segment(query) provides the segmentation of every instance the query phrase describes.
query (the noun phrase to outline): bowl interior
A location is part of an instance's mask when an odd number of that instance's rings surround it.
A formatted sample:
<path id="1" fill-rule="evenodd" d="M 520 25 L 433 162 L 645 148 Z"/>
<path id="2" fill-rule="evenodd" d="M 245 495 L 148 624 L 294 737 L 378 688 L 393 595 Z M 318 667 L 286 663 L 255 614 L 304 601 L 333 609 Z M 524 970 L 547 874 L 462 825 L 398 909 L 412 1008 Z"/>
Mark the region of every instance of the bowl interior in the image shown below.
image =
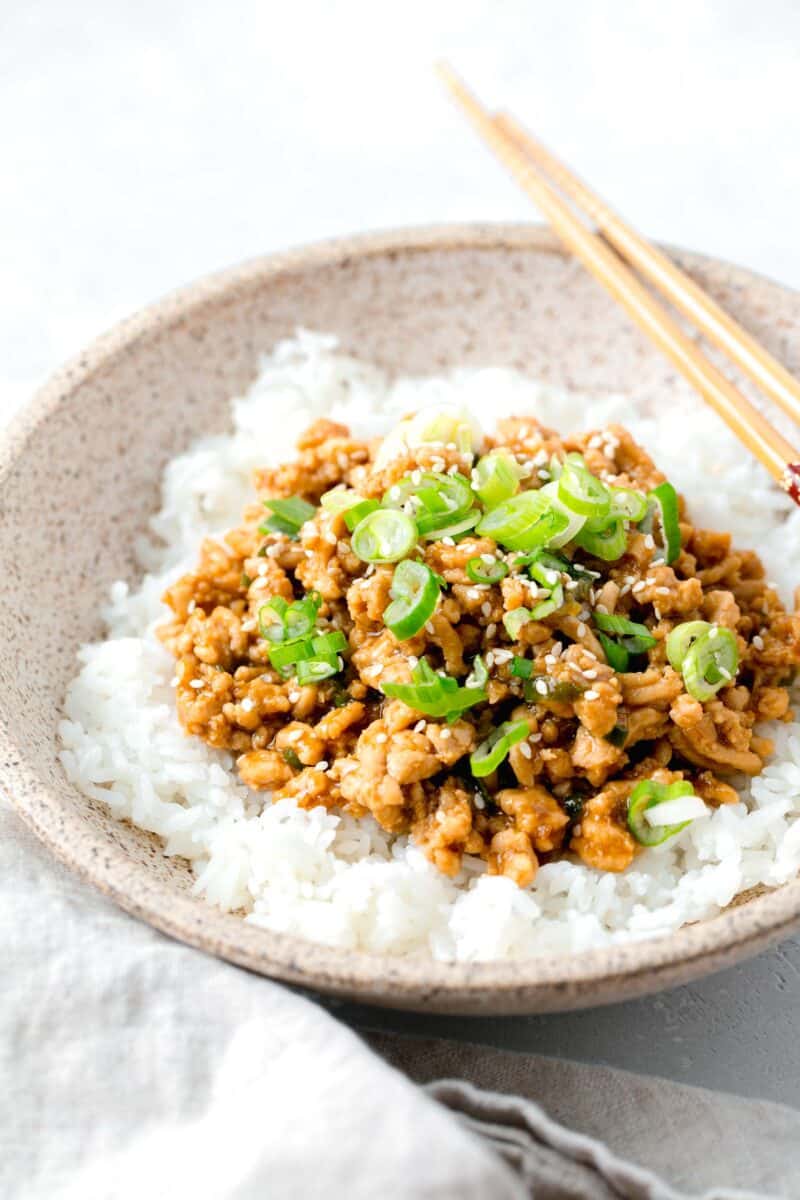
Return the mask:
<path id="1" fill-rule="evenodd" d="M 683 980 L 754 951 L 788 931 L 800 910 L 800 884 L 752 899 L 715 919 L 658 941 L 604 949 L 583 956 L 465 967 L 331 950 L 257 929 L 211 909 L 190 894 L 191 876 L 184 862 L 166 859 L 154 839 L 113 819 L 66 784 L 57 761 L 56 731 L 63 692 L 75 669 L 75 648 L 100 633 L 99 608 L 113 579 L 136 577 L 133 544 L 157 505 L 160 473 L 166 461 L 199 435 L 227 428 L 229 400 L 255 378 L 259 356 L 299 326 L 338 334 L 344 350 L 398 373 L 431 373 L 456 365 L 511 365 L 570 389 L 637 392 L 665 405 L 685 385 L 592 279 L 541 230 L 510 227 L 437 229 L 360 237 L 260 260 L 187 288 L 114 330 L 56 376 L 12 429 L 0 451 L 0 629 L 5 652 L 0 658 L 0 744 L 6 765 L 3 783 L 20 811 L 59 856 L 132 912 L 176 936 L 263 973 L 367 1001 L 442 1011 L 533 1011 L 610 1001 Z M 800 300 L 795 294 L 731 266 L 684 255 L 684 266 L 791 368 L 800 368 Z"/>

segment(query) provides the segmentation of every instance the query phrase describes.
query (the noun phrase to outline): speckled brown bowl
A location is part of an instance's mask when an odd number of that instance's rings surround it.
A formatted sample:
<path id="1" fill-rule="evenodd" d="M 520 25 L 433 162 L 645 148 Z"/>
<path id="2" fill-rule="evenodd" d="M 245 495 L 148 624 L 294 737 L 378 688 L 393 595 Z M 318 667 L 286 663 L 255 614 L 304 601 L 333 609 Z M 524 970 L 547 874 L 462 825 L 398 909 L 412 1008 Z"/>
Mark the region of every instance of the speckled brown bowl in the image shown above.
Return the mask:
<path id="1" fill-rule="evenodd" d="M 397 372 L 431 372 L 457 364 L 510 364 L 556 384 L 583 389 L 634 390 L 666 405 L 683 383 L 591 278 L 538 227 L 440 227 L 361 236 L 261 259 L 187 287 L 120 325 L 57 374 L 7 433 L 0 448 L 0 781 L 25 819 L 57 856 L 134 915 L 185 942 L 268 976 L 376 1004 L 451 1013 L 529 1013 L 611 1002 L 676 984 L 732 963 L 779 940 L 800 924 L 800 881 L 743 901 L 716 918 L 656 940 L 535 961 L 459 966 L 336 950 L 270 933 L 212 909 L 191 895 L 187 865 L 164 857 L 156 840 L 119 822 L 68 785 L 57 762 L 56 729 L 60 704 L 80 643 L 99 635 L 98 606 L 113 579 L 136 576 L 131 546 L 157 504 L 162 465 L 198 435 L 226 428 L 229 397 L 245 389 L 256 373 L 258 356 L 299 326 L 337 333 L 345 350 Z M 800 370 L 800 295 L 726 264 L 681 254 L 690 272 L 788 365 Z"/>

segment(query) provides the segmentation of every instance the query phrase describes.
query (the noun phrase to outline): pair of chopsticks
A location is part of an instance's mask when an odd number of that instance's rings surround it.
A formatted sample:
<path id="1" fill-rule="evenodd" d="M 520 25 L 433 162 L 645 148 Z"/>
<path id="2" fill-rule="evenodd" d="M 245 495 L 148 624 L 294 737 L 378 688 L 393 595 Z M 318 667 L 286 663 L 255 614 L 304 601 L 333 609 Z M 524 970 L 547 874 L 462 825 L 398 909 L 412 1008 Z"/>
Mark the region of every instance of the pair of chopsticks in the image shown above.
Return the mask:
<path id="1" fill-rule="evenodd" d="M 800 506 L 800 454 L 711 362 L 644 285 L 634 267 L 695 324 L 708 340 L 727 352 L 737 365 L 800 425 L 800 383 L 750 335 L 662 252 L 648 243 L 583 182 L 510 115 L 489 113 L 445 63 L 437 68 L 450 93 L 482 137 L 538 207 L 567 247 L 575 254 L 687 378 L 796 503 Z M 575 210 L 579 208 L 600 232 L 595 232 Z"/>

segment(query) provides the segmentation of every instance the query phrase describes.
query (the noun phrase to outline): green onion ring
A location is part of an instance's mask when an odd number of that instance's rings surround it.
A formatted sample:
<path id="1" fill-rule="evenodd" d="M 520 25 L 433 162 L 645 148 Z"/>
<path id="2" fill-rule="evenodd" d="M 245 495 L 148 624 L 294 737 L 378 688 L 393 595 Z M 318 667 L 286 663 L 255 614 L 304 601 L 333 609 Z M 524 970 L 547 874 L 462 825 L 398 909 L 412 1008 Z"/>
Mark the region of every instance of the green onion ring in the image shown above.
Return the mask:
<path id="1" fill-rule="evenodd" d="M 410 553 L 417 541 L 417 528 L 412 519 L 402 512 L 393 510 L 377 509 L 364 517 L 353 532 L 351 542 L 354 553 L 363 561 L 370 563 L 395 562 L 406 557 Z"/>
<path id="2" fill-rule="evenodd" d="M 470 768 L 473 776 L 481 778 L 492 774 L 506 758 L 511 748 L 530 735 L 530 723 L 526 719 L 513 722 L 505 722 L 496 728 L 470 755 Z"/>
<path id="3" fill-rule="evenodd" d="M 607 561 L 615 561 L 623 555 L 627 547 L 627 534 L 623 520 L 618 517 L 612 519 L 602 531 L 590 531 L 585 528 L 580 531 L 575 540 L 578 545 L 594 557 Z"/>
<path id="4" fill-rule="evenodd" d="M 681 550 L 681 537 L 679 523 L 679 514 L 677 494 L 673 486 L 668 482 L 664 482 L 651 491 L 648 495 L 650 511 L 650 525 L 652 525 L 653 510 L 658 514 L 663 544 L 664 559 L 668 565 L 676 560 Z"/>
<path id="5" fill-rule="evenodd" d="M 407 640 L 421 631 L 434 612 L 441 591 L 436 576 L 423 562 L 404 560 L 395 568 L 389 594 L 392 600 L 383 613 L 384 623 L 399 640 Z"/>
<path id="6" fill-rule="evenodd" d="M 671 666 L 678 672 L 682 671 L 683 662 L 690 647 L 698 638 L 709 632 L 711 623 L 700 620 L 681 623 L 673 628 L 666 639 L 666 653 Z"/>
<path id="7" fill-rule="evenodd" d="M 540 491 L 525 491 L 502 503 L 485 515 L 477 527 L 477 534 L 490 537 L 507 548 L 514 550 L 529 551 L 550 544 L 552 539 L 567 528 L 569 522 L 567 516 L 553 507 L 549 498 Z"/>
<path id="8" fill-rule="evenodd" d="M 733 681 L 738 670 L 739 655 L 736 637 L 732 631 L 723 627 L 714 626 L 691 644 L 683 660 L 682 673 L 687 692 L 695 699 L 702 703 L 710 699 L 723 687 Z"/>
<path id="9" fill-rule="evenodd" d="M 496 559 L 491 564 L 484 562 L 481 556 L 475 556 L 466 562 L 466 572 L 469 579 L 475 583 L 492 585 L 500 582 L 509 574 L 509 567 L 504 561 Z"/>
<path id="10" fill-rule="evenodd" d="M 513 455 L 508 451 L 500 449 L 492 451 L 480 459 L 474 468 L 472 476 L 473 488 L 486 509 L 490 510 L 516 494 L 519 490 L 522 471 Z"/>
<path id="11" fill-rule="evenodd" d="M 639 780 L 631 792 L 628 803 L 627 821 L 628 829 L 639 844 L 646 846 L 655 846 L 661 844 L 684 829 L 692 821 L 684 821 L 676 824 L 656 827 L 650 825 L 643 816 L 646 810 L 666 801 L 696 794 L 692 786 L 689 782 L 678 781 L 668 786 L 649 779 Z"/>
<path id="12" fill-rule="evenodd" d="M 608 515 L 611 505 L 611 497 L 607 486 L 589 471 L 581 454 L 569 453 L 566 458 L 558 481 L 558 494 L 561 501 L 575 513 L 598 520 Z"/>

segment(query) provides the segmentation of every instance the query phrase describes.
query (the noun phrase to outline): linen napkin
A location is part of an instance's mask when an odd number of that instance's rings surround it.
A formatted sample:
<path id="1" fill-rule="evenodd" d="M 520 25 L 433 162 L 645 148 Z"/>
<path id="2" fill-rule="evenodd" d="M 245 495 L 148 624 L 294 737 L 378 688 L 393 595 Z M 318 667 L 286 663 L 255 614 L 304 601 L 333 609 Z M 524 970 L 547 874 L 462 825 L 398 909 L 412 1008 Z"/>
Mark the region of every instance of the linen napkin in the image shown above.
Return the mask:
<path id="1" fill-rule="evenodd" d="M 800 1177 L 800 1115 L 778 1105 L 754 1103 L 613 1071 L 446 1042 L 373 1035 L 369 1045 L 312 1000 L 169 940 L 130 918 L 56 865 L 6 804 L 0 800 L 0 936 L 3 951 L 0 996 L 0 1196 L 5 1200 L 294 1200 L 392 1200 L 403 1197 L 509 1200 L 631 1197 L 640 1200 L 676 1200 L 681 1196 L 746 1194 L 793 1197 Z"/>

